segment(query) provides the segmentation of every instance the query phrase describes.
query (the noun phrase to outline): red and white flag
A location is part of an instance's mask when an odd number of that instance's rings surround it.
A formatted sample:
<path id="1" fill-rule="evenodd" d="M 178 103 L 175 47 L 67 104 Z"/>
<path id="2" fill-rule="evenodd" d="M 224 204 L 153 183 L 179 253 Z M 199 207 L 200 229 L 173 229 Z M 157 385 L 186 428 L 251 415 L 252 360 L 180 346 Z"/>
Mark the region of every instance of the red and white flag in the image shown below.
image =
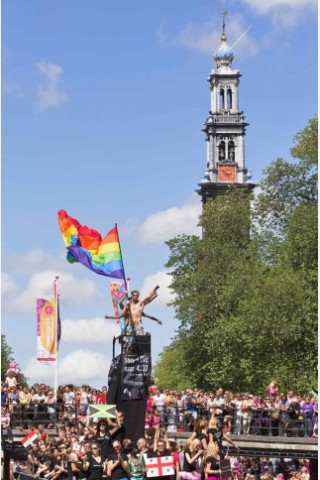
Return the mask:
<path id="1" fill-rule="evenodd" d="M 165 456 L 163 457 L 155 457 L 146 459 L 146 466 L 147 478 L 162 476 L 171 475 L 175 474 L 174 467 L 173 456 Z"/>
<path id="2" fill-rule="evenodd" d="M 24 447 L 26 448 L 37 440 L 38 440 L 38 436 L 37 432 L 33 431 L 32 431 L 24 437 L 21 441 Z"/>

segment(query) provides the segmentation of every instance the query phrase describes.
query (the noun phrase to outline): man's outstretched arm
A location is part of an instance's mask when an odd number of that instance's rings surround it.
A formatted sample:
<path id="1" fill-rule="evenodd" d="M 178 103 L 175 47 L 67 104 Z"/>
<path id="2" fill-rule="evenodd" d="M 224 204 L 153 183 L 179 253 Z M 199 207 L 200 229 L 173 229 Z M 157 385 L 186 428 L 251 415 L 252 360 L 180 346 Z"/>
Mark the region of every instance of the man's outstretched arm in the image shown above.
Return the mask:
<path id="1" fill-rule="evenodd" d="M 162 321 L 158 319 L 143 312 L 142 311 L 142 316 L 150 319 L 157 322 L 160 325 L 162 325 Z"/>
<path id="2" fill-rule="evenodd" d="M 122 310 L 121 315 L 105 315 L 105 318 L 108 319 L 117 319 L 117 320 L 119 319 L 127 316 L 127 306 L 125 306 Z"/>

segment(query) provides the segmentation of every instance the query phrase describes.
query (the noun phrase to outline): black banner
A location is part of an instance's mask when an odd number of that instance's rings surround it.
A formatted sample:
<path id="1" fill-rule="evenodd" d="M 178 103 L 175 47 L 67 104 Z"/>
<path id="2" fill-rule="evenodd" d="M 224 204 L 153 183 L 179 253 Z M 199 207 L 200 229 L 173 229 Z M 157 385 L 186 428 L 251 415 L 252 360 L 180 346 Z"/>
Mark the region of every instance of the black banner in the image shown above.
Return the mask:
<path id="1" fill-rule="evenodd" d="M 121 355 L 117 355 L 119 356 L 113 358 L 110 366 L 108 378 L 108 387 L 109 389 L 111 385 L 116 383 L 117 377 L 117 370 L 121 359 Z"/>
<path id="2" fill-rule="evenodd" d="M 151 360 L 150 353 L 138 356 L 128 355 L 123 355 L 121 388 L 121 400 L 137 400 L 142 399 L 147 389 L 151 374 Z"/>
<path id="3" fill-rule="evenodd" d="M 229 479 L 230 478 L 232 474 L 231 469 L 231 465 L 230 460 L 221 460 L 220 463 L 220 468 L 222 472 L 221 474 L 221 478 Z"/>

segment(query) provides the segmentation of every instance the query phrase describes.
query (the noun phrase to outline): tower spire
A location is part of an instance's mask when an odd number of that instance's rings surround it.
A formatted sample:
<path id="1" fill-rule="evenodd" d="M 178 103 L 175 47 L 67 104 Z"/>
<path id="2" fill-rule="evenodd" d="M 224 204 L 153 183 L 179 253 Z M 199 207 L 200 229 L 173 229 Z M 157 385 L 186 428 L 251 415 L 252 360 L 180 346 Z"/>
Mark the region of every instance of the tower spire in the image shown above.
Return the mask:
<path id="1" fill-rule="evenodd" d="M 228 12 L 225 10 L 223 10 L 222 13 L 223 18 L 222 29 L 222 35 L 225 35 L 225 16 L 226 16 Z"/>
<path id="2" fill-rule="evenodd" d="M 205 123 L 204 130 L 207 144 L 206 167 L 204 174 L 200 181 L 198 192 L 201 196 L 204 205 L 208 198 L 214 198 L 220 195 L 225 195 L 230 185 L 234 185 L 238 188 L 243 189 L 249 193 L 256 186 L 250 182 L 251 174 L 246 166 L 245 151 L 245 138 L 247 123 L 243 114 L 239 107 L 239 80 L 241 76 L 240 71 L 231 68 L 234 57 L 233 49 L 227 44 L 227 37 L 225 31 L 226 25 L 225 18 L 228 11 L 222 10 L 222 28 L 221 43 L 215 51 L 213 57 L 217 65 L 216 69 L 211 70 L 208 80 L 210 85 L 211 95 L 211 108 Z"/>

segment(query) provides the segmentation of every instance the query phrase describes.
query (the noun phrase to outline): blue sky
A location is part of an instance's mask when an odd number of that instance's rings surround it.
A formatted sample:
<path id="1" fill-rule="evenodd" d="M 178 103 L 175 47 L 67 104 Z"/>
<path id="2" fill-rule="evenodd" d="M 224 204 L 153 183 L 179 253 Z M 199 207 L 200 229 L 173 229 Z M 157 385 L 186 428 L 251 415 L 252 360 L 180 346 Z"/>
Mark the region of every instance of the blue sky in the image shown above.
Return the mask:
<path id="1" fill-rule="evenodd" d="M 163 320 L 162 327 L 146 319 L 145 326 L 152 336 L 153 362 L 170 341 L 178 325 L 172 308 L 165 306 L 170 299 L 169 278 L 164 267 L 169 253 L 164 241 L 180 233 L 197 233 L 197 219 L 201 209 L 200 198 L 194 192 L 206 166 L 206 147 L 202 128 L 210 107 L 210 93 L 206 79 L 215 65 L 212 54 L 220 42 L 222 9 L 227 10 L 226 29 L 229 45 L 233 45 L 249 27 L 248 33 L 235 46 L 233 67 L 242 73 L 238 99 L 249 123 L 246 138 L 246 166 L 252 170 L 254 182 L 258 182 L 265 167 L 277 157 L 289 158 L 294 136 L 317 111 L 317 4 L 315 0 L 198 0 L 148 0 L 113 2 L 103 0 L 33 1 L 3 0 L 2 5 L 2 328 L 21 368 L 32 382 L 39 380 L 53 384 L 53 370 L 36 363 L 36 297 L 51 298 L 53 277 L 59 274 L 63 331 L 59 360 L 59 382 L 90 383 L 97 387 L 105 385 L 112 351 L 112 337 L 119 331 L 115 322 L 102 319 L 112 309 L 108 279 L 95 275 L 80 265 L 67 265 L 64 246 L 57 224 L 57 211 L 62 208 L 81 223 L 96 229 L 104 236 L 117 222 L 126 272 L 132 279 L 131 286 L 146 294 L 157 284 L 161 285 L 158 299 L 145 310 Z"/>

